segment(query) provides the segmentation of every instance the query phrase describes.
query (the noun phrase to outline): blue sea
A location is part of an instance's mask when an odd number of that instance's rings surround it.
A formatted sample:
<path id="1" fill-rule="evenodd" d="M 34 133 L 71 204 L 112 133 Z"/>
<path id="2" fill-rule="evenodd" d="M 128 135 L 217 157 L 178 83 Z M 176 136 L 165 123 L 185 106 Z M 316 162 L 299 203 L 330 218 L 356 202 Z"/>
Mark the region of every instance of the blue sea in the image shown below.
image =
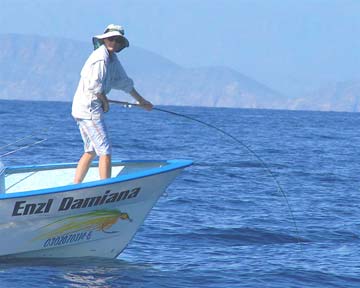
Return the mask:
<path id="1" fill-rule="evenodd" d="M 187 119 L 159 111 L 148 112 L 134 107 L 130 109 L 114 105 L 106 116 L 113 144 L 114 159 L 191 159 L 195 164 L 187 169 L 169 186 L 165 195 L 161 197 L 127 249 L 116 260 L 91 259 L 51 259 L 9 260 L 0 262 L 0 287 L 360 287 L 360 113 L 344 113 L 186 107 L 165 106 L 161 108 L 192 117 L 215 126 L 235 137 L 237 141 L 217 130 Z M 70 115 L 71 103 L 11 101 L 1 100 L 0 105 L 1 124 L 0 155 L 18 150 L 1 158 L 4 165 L 40 164 L 59 162 L 76 162 L 82 154 L 82 141 L 76 125 Z"/>

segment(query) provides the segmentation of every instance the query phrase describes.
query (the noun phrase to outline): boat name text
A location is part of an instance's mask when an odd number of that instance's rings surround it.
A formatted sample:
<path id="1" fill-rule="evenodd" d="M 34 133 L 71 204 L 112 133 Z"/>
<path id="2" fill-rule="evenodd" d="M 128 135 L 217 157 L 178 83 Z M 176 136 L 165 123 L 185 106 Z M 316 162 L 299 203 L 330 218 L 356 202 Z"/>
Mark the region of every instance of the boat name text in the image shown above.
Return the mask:
<path id="1" fill-rule="evenodd" d="M 121 201 L 124 200 L 135 198 L 137 197 L 141 189 L 139 186 L 130 190 L 126 190 L 119 192 L 111 192 L 111 190 L 107 190 L 103 195 L 99 196 L 89 197 L 85 198 L 65 197 L 62 199 L 58 208 L 57 211 L 63 211 L 83 208 L 87 208 Z M 12 216 L 20 216 L 49 213 L 51 209 L 54 199 L 49 199 L 45 202 L 35 203 L 28 203 L 28 201 L 16 201 L 13 209 Z"/>

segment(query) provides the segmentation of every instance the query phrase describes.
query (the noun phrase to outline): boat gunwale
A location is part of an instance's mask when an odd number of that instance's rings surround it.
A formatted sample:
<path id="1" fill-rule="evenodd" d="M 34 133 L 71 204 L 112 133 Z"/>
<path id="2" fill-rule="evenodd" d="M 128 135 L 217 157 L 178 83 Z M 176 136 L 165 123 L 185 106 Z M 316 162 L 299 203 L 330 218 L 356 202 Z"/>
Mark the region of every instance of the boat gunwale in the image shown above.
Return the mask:
<path id="1" fill-rule="evenodd" d="M 163 163 L 166 165 L 159 167 L 151 168 L 129 174 L 121 175 L 102 180 L 97 180 L 84 183 L 58 186 L 51 188 L 47 188 L 0 194 L 0 201 L 14 198 L 18 198 L 50 194 L 61 193 L 109 185 L 118 183 L 125 182 L 161 174 L 180 169 L 183 169 L 192 165 L 194 163 L 190 160 L 176 159 L 170 160 L 121 160 L 113 161 L 113 165 L 144 163 Z M 47 164 L 5 167 L 5 173 L 12 174 L 19 172 L 34 172 L 39 171 L 72 168 L 76 167 L 77 163 L 56 163 L 52 164 Z M 92 166 L 93 167 L 97 165 L 96 161 Z"/>

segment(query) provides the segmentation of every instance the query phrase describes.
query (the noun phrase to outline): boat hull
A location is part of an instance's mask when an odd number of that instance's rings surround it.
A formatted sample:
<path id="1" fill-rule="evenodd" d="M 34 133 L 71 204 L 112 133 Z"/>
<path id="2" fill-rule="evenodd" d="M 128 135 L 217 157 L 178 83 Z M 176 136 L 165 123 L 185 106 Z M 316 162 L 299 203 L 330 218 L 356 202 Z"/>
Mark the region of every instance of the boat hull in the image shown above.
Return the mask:
<path id="1" fill-rule="evenodd" d="M 170 164 L 160 168 L 147 169 L 138 173 L 130 173 L 107 180 L 96 181 L 83 184 L 66 186 L 58 189 L 46 189 L 1 195 L 0 202 L 0 256 L 11 257 L 96 257 L 113 258 L 118 256 L 125 248 L 131 240 L 159 198 L 174 179 L 189 162 L 169 168 Z"/>

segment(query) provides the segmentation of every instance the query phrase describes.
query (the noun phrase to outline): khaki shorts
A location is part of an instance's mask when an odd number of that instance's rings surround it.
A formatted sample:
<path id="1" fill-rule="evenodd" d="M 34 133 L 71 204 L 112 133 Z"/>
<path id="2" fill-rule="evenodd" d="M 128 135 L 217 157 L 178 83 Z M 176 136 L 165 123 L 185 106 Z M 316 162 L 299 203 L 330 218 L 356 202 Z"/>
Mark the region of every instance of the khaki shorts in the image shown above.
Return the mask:
<path id="1" fill-rule="evenodd" d="M 111 155 L 112 149 L 108 133 L 107 128 L 103 119 L 91 119 L 93 120 L 76 119 L 84 144 L 84 152 L 95 152 L 98 156 Z"/>

